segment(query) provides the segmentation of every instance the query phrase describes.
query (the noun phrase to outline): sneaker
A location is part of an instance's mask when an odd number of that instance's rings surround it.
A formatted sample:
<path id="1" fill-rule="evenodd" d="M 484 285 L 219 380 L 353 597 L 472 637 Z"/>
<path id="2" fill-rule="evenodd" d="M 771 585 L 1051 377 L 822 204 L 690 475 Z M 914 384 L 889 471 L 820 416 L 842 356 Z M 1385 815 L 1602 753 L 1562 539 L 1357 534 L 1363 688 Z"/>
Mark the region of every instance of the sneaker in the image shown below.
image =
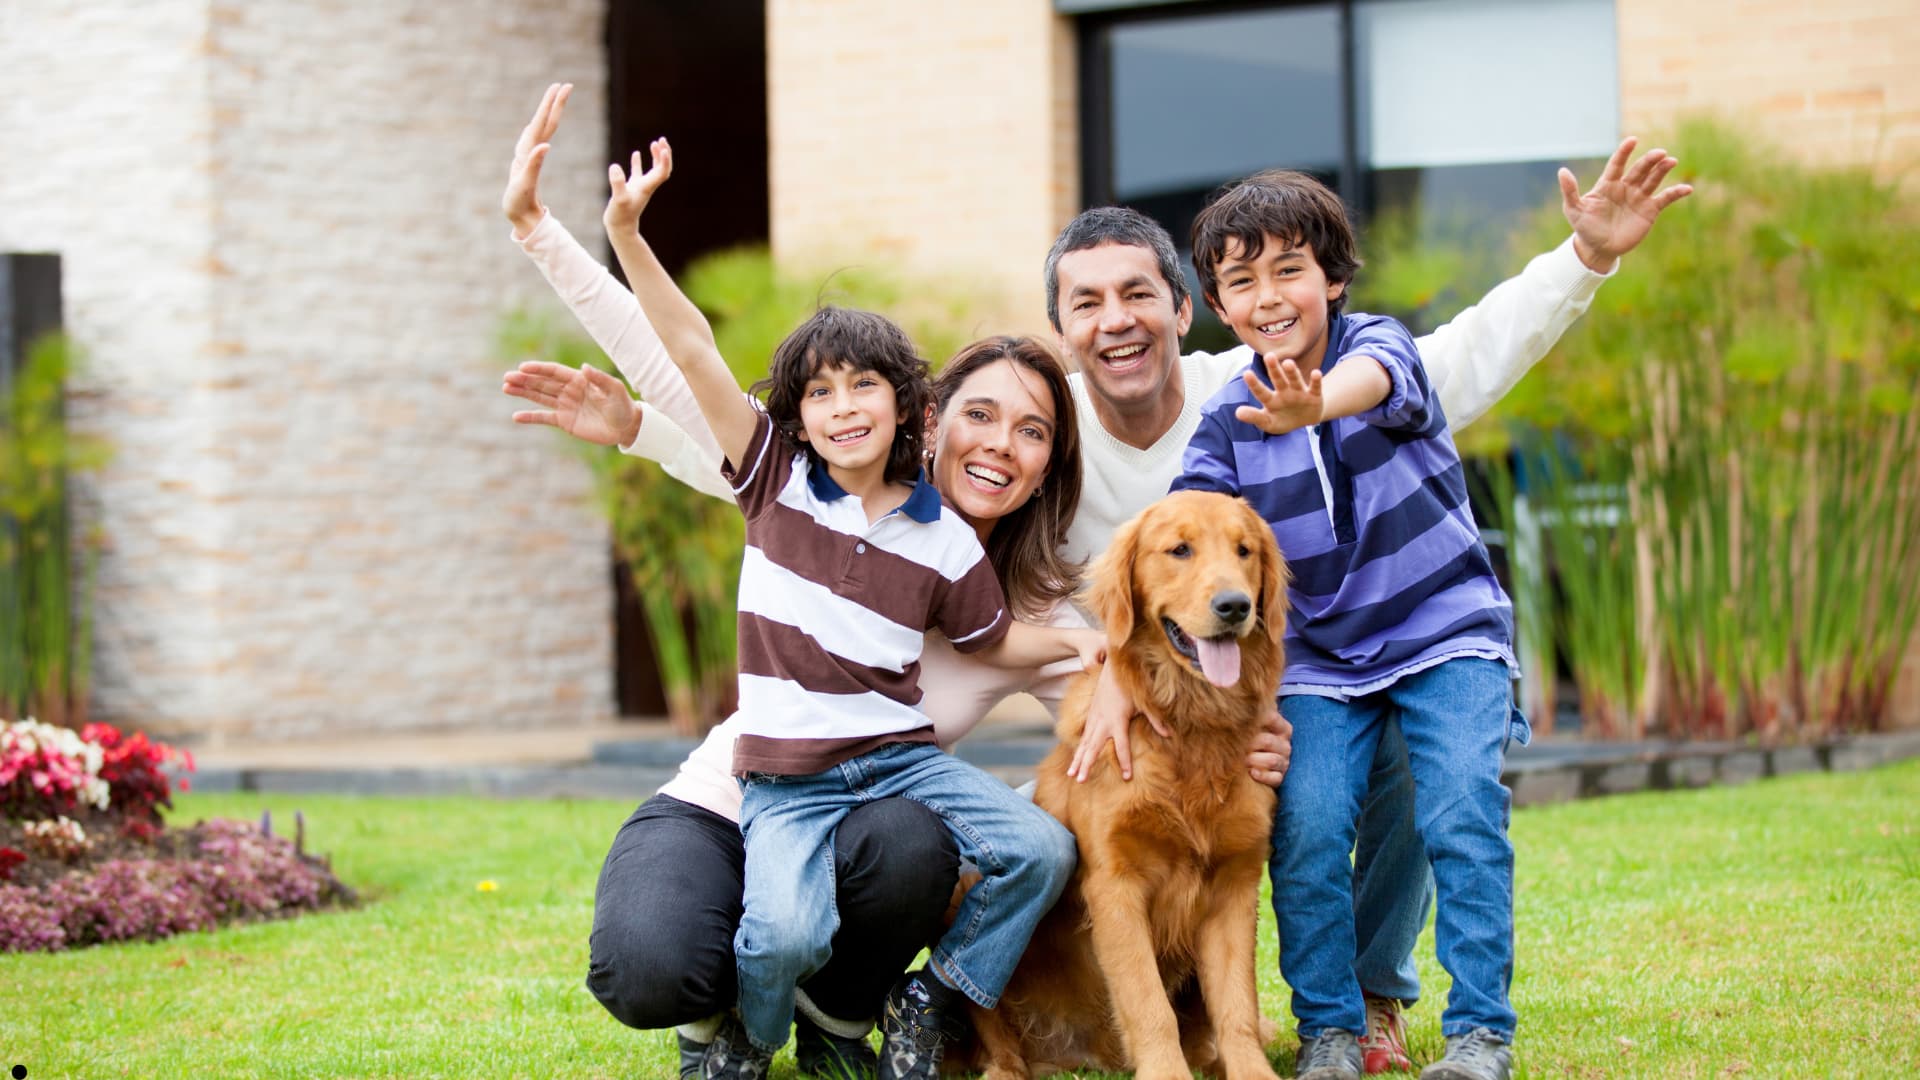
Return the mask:
<path id="1" fill-rule="evenodd" d="M 939 1064 L 947 1043 L 965 1030 L 964 996 L 957 990 L 946 987 L 925 970 L 904 976 L 886 998 L 882 1021 L 882 1045 L 879 1057 L 878 1080 L 934 1080 L 940 1075 Z"/>
<path id="2" fill-rule="evenodd" d="M 1508 1080 L 1511 1075 L 1511 1046 L 1504 1040 L 1487 1028 L 1477 1028 L 1465 1034 L 1447 1037 L 1445 1054 L 1442 1059 L 1427 1066 L 1420 1074 L 1420 1080 Z"/>
<path id="3" fill-rule="evenodd" d="M 1365 1000 L 1367 1032 L 1359 1041 L 1363 1056 L 1363 1070 L 1367 1076 L 1392 1071 L 1411 1070 L 1412 1064 L 1406 1049 L 1406 1032 L 1401 1003 L 1398 999 L 1367 994 Z"/>
<path id="4" fill-rule="evenodd" d="M 1318 1036 L 1302 1038 L 1300 1050 L 1296 1056 L 1296 1080 L 1358 1080 L 1362 1075 L 1362 1056 L 1358 1039 L 1353 1033 L 1337 1029 L 1328 1029 Z"/>
<path id="5" fill-rule="evenodd" d="M 795 1015 L 795 1058 L 801 1073 L 829 1080 L 872 1080 L 877 1071 L 877 1055 L 868 1039 L 843 1037 L 826 1031 L 804 1015 Z"/>
<path id="6" fill-rule="evenodd" d="M 708 1046 L 702 1062 L 701 1077 L 705 1080 L 765 1080 L 771 1065 L 772 1053 L 758 1049 L 751 1042 L 737 1016 L 729 1014 L 722 1022 Z"/>
<path id="7" fill-rule="evenodd" d="M 679 1068 L 678 1075 L 681 1080 L 702 1080 L 702 1069 L 704 1059 L 708 1050 L 708 1044 L 695 1041 L 684 1034 L 676 1034 L 679 1056 Z"/>

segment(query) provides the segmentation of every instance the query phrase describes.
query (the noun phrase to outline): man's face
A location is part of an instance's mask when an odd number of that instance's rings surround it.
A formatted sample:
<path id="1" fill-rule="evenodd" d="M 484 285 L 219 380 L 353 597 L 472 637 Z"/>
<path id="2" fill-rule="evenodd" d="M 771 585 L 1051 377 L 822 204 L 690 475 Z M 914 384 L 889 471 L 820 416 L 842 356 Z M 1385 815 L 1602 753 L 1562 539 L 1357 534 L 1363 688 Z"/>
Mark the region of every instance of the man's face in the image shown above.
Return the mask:
<path id="1" fill-rule="evenodd" d="M 1062 255 L 1057 265 L 1062 349 L 1083 374 L 1092 395 L 1120 413 L 1139 412 L 1158 402 L 1177 372 L 1181 337 L 1189 327 L 1192 313 L 1190 297 L 1175 306 L 1173 289 L 1163 277 L 1151 249 L 1134 245 L 1110 243 Z"/>

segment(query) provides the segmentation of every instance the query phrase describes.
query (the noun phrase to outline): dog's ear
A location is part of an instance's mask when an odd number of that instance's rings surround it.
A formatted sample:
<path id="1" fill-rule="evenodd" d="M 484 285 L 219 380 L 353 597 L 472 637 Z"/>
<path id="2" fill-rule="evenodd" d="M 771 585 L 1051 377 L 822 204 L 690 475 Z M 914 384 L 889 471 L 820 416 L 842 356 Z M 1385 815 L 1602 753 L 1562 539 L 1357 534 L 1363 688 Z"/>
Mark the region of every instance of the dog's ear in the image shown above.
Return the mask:
<path id="1" fill-rule="evenodd" d="M 1257 537 L 1261 569 L 1260 617 L 1265 621 L 1267 634 L 1276 645 L 1284 639 L 1286 621 L 1287 601 L 1286 591 L 1289 580 L 1289 573 L 1270 526 L 1248 505 L 1245 513 Z"/>
<path id="2" fill-rule="evenodd" d="M 1087 597 L 1089 607 L 1105 628 L 1111 645 L 1116 648 L 1123 646 L 1131 635 L 1134 620 L 1133 571 L 1138 548 L 1139 526 L 1137 517 L 1118 529 L 1105 553 L 1096 560 L 1090 570 Z"/>

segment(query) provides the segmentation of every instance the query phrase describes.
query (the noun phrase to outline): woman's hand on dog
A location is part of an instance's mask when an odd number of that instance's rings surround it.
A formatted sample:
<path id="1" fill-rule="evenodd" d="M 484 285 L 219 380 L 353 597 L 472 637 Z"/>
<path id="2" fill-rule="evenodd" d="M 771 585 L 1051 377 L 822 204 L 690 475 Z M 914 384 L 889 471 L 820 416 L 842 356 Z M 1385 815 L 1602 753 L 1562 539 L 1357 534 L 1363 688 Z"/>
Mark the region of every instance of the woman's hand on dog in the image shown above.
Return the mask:
<path id="1" fill-rule="evenodd" d="M 1131 780 L 1130 724 L 1133 715 L 1144 715 L 1155 732 L 1165 739 L 1173 737 L 1163 720 L 1150 710 L 1138 709 L 1123 690 L 1110 665 L 1101 669 L 1087 710 L 1086 719 L 1075 753 L 1068 766 L 1067 774 L 1080 782 L 1087 780 L 1101 751 L 1108 742 L 1112 742 L 1122 780 Z"/>
<path id="2" fill-rule="evenodd" d="M 1257 782 L 1276 788 L 1281 784 L 1290 763 L 1292 726 L 1275 708 L 1269 711 L 1263 721 L 1263 727 L 1255 739 L 1247 760 L 1250 773 Z"/>

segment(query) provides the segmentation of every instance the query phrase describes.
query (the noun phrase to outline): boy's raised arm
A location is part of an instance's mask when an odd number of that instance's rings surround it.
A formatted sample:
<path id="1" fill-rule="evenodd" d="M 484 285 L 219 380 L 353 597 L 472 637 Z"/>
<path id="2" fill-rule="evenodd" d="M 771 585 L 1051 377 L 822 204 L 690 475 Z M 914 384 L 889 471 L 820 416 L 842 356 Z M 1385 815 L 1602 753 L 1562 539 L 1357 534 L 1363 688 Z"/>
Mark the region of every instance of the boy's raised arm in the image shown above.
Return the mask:
<path id="1" fill-rule="evenodd" d="M 1658 148 L 1629 163 L 1638 140 L 1630 135 L 1620 143 L 1593 187 L 1582 195 L 1570 170 L 1559 170 L 1563 212 L 1573 233 L 1566 242 L 1530 261 L 1521 274 L 1496 286 L 1481 301 L 1416 341 L 1431 385 L 1452 430 L 1457 431 L 1482 415 L 1548 352 L 1575 320 L 1585 313 L 1596 291 L 1621 258 L 1645 239 L 1664 210 L 1693 192 L 1690 183 L 1661 187 L 1678 161 Z"/>
<path id="2" fill-rule="evenodd" d="M 675 365 L 681 370 L 722 452 L 736 464 L 741 463 L 758 418 L 717 349 L 710 325 L 696 306 L 679 290 L 637 230 L 642 211 L 672 171 L 672 151 L 665 138 L 651 143 L 652 167 L 643 171 L 640 151 L 632 153 L 630 173 L 624 173 L 617 163 L 609 166 L 610 197 L 602 220 L 631 289 Z"/>

